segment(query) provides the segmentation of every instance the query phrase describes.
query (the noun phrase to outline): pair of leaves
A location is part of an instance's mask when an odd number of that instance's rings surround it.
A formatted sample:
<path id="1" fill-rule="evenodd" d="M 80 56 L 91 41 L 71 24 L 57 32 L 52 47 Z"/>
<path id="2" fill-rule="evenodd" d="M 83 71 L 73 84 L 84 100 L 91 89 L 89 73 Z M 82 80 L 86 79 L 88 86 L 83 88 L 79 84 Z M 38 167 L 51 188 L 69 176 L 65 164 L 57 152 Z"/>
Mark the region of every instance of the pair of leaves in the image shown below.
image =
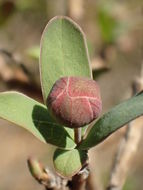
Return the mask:
<path id="1" fill-rule="evenodd" d="M 63 176 L 69 177 L 71 176 L 80 170 L 84 162 L 87 158 L 86 150 L 96 145 L 101 142 L 112 133 L 128 122 L 143 114 L 143 93 L 140 94 L 122 103 L 114 108 L 106 114 L 103 115 L 95 124 L 86 137 L 81 143 L 78 149 L 74 149 L 76 145 L 73 139 L 73 131 L 57 124 L 49 114 L 47 107 L 24 95 L 14 92 L 0 93 L 0 117 L 16 124 L 28 130 L 43 142 L 46 142 L 68 150 L 56 150 L 54 157 L 54 165 L 58 172 Z M 91 77 L 91 73 L 89 65 L 88 56 L 85 40 L 81 29 L 69 19 L 65 17 L 56 17 L 50 21 L 46 28 L 42 37 L 41 46 L 40 64 L 42 87 L 44 102 L 46 102 L 47 97 L 51 88 L 56 80 L 63 76 L 82 76 Z"/>

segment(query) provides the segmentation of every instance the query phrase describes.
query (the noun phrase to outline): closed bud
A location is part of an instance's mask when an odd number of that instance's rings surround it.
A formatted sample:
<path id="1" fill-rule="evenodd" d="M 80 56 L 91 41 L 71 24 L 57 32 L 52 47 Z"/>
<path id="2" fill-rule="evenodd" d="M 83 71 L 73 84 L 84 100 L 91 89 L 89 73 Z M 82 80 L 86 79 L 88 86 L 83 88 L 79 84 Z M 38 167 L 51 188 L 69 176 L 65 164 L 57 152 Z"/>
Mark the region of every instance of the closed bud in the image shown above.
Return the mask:
<path id="1" fill-rule="evenodd" d="M 99 88 L 95 80 L 81 77 L 63 77 L 56 81 L 52 89 L 51 90 L 47 99 L 47 105 L 50 111 L 55 118 L 57 120 L 63 124 L 64 125 L 71 128 L 77 128 L 82 127 L 91 122 L 98 117 L 100 113 L 102 108 L 102 104 L 100 94 Z"/>

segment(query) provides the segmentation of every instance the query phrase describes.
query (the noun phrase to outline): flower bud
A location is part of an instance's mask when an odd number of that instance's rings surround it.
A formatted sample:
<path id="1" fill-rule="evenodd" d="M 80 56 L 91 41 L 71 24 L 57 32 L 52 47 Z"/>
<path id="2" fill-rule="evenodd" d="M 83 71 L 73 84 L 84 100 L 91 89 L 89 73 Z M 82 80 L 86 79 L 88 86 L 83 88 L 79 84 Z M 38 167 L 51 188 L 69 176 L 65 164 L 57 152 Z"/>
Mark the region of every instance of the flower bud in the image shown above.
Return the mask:
<path id="1" fill-rule="evenodd" d="M 51 90 L 47 99 L 47 106 L 54 117 L 57 120 L 64 125 L 71 128 L 77 128 L 82 127 L 91 122 L 98 117 L 100 113 L 102 108 L 102 104 L 100 94 L 99 88 L 95 80 L 81 77 L 63 77 L 56 81 L 52 89 Z"/>

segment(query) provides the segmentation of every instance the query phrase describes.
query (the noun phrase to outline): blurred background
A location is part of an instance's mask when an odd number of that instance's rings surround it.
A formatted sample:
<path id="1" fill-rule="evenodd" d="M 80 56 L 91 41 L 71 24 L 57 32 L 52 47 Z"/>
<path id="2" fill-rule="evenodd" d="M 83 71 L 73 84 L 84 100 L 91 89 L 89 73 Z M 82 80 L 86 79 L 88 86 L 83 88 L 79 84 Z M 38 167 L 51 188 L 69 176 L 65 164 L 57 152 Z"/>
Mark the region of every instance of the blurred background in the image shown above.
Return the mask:
<path id="1" fill-rule="evenodd" d="M 141 0 L 87 0 L 0 0 L 0 92 L 8 90 L 16 90 L 22 92 L 35 99 L 42 102 L 42 97 L 40 85 L 38 59 L 39 57 L 39 47 L 41 35 L 44 28 L 47 23 L 53 16 L 60 15 L 66 15 L 70 17 L 79 24 L 85 33 L 87 39 L 94 79 L 98 81 L 101 89 L 101 94 L 103 102 L 103 113 L 107 111 L 115 105 L 131 96 L 132 88 L 132 83 L 134 79 L 140 76 L 141 70 L 141 64 L 143 64 L 143 1 Z M 0 190 L 33 190 L 38 190 L 43 189 L 31 176 L 28 170 L 26 162 L 27 157 L 31 155 L 35 156 L 52 169 L 52 155 L 55 148 L 54 146 L 43 144 L 25 130 L 21 129 L 10 123 L 0 120 Z M 95 175 L 95 179 L 100 189 L 104 189 L 107 185 L 114 157 L 120 140 L 124 133 L 124 129 L 121 129 L 95 148 L 90 151 L 90 157 L 91 167 Z M 128 177 L 124 186 L 123 190 L 142 190 L 143 181 L 143 140 L 141 140 L 138 147 L 136 154 L 132 162 Z"/>

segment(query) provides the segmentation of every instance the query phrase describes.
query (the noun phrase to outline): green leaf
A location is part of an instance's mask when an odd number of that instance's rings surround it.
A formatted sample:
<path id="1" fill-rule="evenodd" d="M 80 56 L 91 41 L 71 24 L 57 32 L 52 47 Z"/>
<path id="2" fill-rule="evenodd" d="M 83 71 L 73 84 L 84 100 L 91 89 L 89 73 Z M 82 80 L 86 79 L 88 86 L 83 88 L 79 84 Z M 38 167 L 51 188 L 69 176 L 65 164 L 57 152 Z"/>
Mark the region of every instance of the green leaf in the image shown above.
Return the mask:
<path id="1" fill-rule="evenodd" d="M 52 144 L 62 148 L 69 149 L 75 148 L 75 144 L 70 134 L 73 135 L 73 131 L 63 127 L 55 123 L 55 122 L 50 116 L 46 107 L 42 104 L 22 94 L 15 92 L 7 92 L 3 93 L 0 93 L 0 117 L 7 120 L 28 130 L 40 140 L 43 142 Z"/>
<path id="2" fill-rule="evenodd" d="M 101 142 L 105 139 L 115 131 L 126 124 L 132 120 L 133 120 L 142 115 L 143 115 L 143 92 L 142 92 L 137 95 L 131 98 L 116 106 L 107 113 L 102 116 L 95 124 L 89 132 L 86 138 L 82 142 L 80 146 L 78 147 L 81 149 L 87 149 L 91 148 Z"/>
<path id="3" fill-rule="evenodd" d="M 81 76 L 90 77 L 92 76 L 91 71 L 89 65 L 89 61 L 87 49 L 84 35 L 79 26 L 70 19 L 66 17 L 62 16 L 59 16 L 54 18 L 50 21 L 46 27 L 42 36 L 41 44 L 40 65 L 41 73 L 42 89 L 45 103 L 47 98 L 47 97 L 55 81 L 64 76 Z"/>
<path id="4" fill-rule="evenodd" d="M 66 150 L 56 149 L 55 153 L 54 154 L 53 160 L 55 169 L 56 169 L 57 173 L 63 177 L 69 178 L 70 177 L 71 177 L 80 171 L 80 170 L 85 163 L 88 157 L 87 155 L 87 151 L 74 149 L 72 150 Z"/>

